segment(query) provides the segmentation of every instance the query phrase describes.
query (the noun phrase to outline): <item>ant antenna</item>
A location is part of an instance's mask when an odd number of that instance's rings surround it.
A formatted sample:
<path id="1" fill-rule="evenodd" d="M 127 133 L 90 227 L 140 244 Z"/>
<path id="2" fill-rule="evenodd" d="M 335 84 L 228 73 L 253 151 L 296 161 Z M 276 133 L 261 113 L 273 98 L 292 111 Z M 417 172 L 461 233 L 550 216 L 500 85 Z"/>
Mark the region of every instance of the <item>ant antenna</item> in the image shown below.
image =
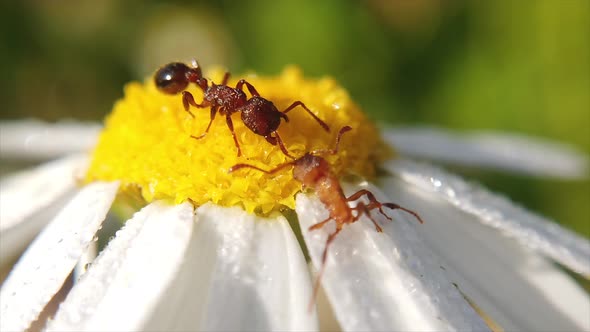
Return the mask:
<path id="1" fill-rule="evenodd" d="M 333 149 L 329 149 L 315 150 L 311 151 L 310 154 L 315 155 L 325 154 L 334 155 L 338 153 L 340 142 L 343 135 L 345 133 L 353 129 L 349 126 L 345 126 L 340 129 L 335 142 L 335 145 Z"/>
<path id="2" fill-rule="evenodd" d="M 291 161 L 280 165 L 273 169 L 269 170 L 265 170 L 253 165 L 240 163 L 233 166 L 228 170 L 228 173 L 231 173 L 237 170 L 244 168 L 249 168 L 257 170 L 267 174 L 272 174 L 276 173 L 281 170 L 290 166 L 294 165 L 295 161 Z"/>

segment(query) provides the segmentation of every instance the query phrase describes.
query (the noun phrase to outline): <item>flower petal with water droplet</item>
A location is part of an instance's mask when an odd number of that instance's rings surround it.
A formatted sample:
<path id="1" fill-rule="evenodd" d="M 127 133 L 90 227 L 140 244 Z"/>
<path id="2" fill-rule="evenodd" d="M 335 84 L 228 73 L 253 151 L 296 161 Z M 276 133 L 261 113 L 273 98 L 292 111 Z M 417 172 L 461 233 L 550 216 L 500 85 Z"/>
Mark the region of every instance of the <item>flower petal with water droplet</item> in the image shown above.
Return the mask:
<path id="1" fill-rule="evenodd" d="M 111 183 L 97 182 L 84 187 L 61 211 L 28 248 L 5 281 L 0 291 L 0 331 L 24 331 L 35 320 L 46 305 L 60 288 L 81 256 L 85 251 L 105 217 L 114 199 L 119 186 L 117 182 Z"/>
<path id="2" fill-rule="evenodd" d="M 383 167 L 400 177 L 404 181 L 423 190 L 435 192 L 456 207 L 463 211 L 477 216 L 479 221 L 489 226 L 497 229 L 506 235 L 514 238 L 530 248 L 549 257 L 574 271 L 586 276 L 590 276 L 590 242 L 570 231 L 561 227 L 557 224 L 514 204 L 507 199 L 478 186 L 468 183 L 459 177 L 432 166 L 402 159 L 388 162 Z"/>
<path id="3" fill-rule="evenodd" d="M 512 172 L 545 177 L 575 178 L 588 177 L 589 159 L 581 153 L 566 145 L 542 139 L 513 134 L 508 134 L 477 132 L 462 134 L 453 133 L 442 129 L 427 127 L 399 127 L 383 131 L 385 138 L 402 154 L 409 157 L 427 159 L 439 162 L 490 169 L 496 169 Z"/>
<path id="4" fill-rule="evenodd" d="M 283 217 L 261 218 L 247 213 L 238 207 L 228 208 L 207 204 L 197 209 L 196 217 L 197 221 L 184 265 L 177 274 L 177 279 L 161 301 L 147 327 L 156 330 L 176 330 L 230 331 L 235 330 L 262 331 L 306 331 L 318 329 L 316 314 L 308 312 L 307 305 L 311 295 L 311 282 L 302 252 L 288 223 Z"/>
<path id="5" fill-rule="evenodd" d="M 154 202 L 135 214 L 117 234 L 76 285 L 62 304 L 54 320 L 49 324 L 48 331 L 111 331 L 142 330 L 152 315 L 154 308 L 173 281 L 177 271 L 184 261 L 193 226 L 193 208 L 189 203 L 173 206 L 160 202 Z"/>
<path id="6" fill-rule="evenodd" d="M 49 123 L 31 119 L 29 120 L 0 121 L 0 153 L 3 158 L 40 160 L 60 157 L 71 153 L 87 151 L 93 147 L 97 140 L 101 125 L 94 123 L 84 123 L 72 121 L 63 121 L 55 123 Z"/>

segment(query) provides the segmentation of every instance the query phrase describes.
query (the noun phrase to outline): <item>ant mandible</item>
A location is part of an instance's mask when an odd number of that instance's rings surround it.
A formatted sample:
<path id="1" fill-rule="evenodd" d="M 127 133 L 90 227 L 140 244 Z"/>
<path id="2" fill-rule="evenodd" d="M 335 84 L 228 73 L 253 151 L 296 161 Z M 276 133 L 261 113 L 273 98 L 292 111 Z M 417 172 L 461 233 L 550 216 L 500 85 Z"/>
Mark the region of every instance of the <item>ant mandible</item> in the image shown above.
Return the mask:
<path id="1" fill-rule="evenodd" d="M 295 101 L 281 113 L 272 102 L 260 96 L 255 87 L 243 79 L 239 80 L 234 89 L 227 84 L 231 73 L 226 72 L 220 85 L 213 83 L 209 86 L 207 79 L 203 77 L 201 69 L 197 62 L 193 59 L 192 68 L 182 63 L 170 63 L 159 69 L 155 75 L 155 85 L 161 91 L 168 94 L 175 94 L 182 93 L 183 108 L 194 118 L 194 114 L 189 109 L 191 105 L 197 108 L 203 108 L 210 107 L 210 121 L 204 133 L 198 136 L 190 136 L 195 139 L 200 139 L 206 136 L 217 113 L 225 116 L 227 125 L 231 133 L 238 152 L 238 156 L 241 156 L 241 149 L 235 133 L 231 117 L 232 113 L 241 112 L 241 118 L 245 126 L 258 135 L 262 136 L 272 145 L 278 145 L 283 153 L 290 158 L 295 159 L 289 153 L 277 131 L 281 120 L 289 121 L 286 114 L 299 105 L 305 110 L 329 133 L 329 126 L 310 111 L 302 101 Z M 202 104 L 196 103 L 192 94 L 185 90 L 189 83 L 195 83 L 204 93 Z M 244 84 L 252 96 L 248 99 L 243 89 Z"/>
<path id="2" fill-rule="evenodd" d="M 398 209 L 413 215 L 420 223 L 424 222 L 417 213 L 394 203 L 380 203 L 370 191 L 362 189 L 346 198 L 337 178 L 331 170 L 329 163 L 320 155 L 324 154 L 333 155 L 337 154 L 341 138 L 344 133 L 351 130 L 351 126 L 343 126 L 339 132 L 334 148 L 329 150 L 316 150 L 306 153 L 301 157 L 290 162 L 284 163 L 270 170 L 265 170 L 249 164 L 237 164 L 230 168 L 230 173 L 243 168 L 251 168 L 269 174 L 273 174 L 292 166 L 294 179 L 302 183 L 304 188 L 308 187 L 314 190 L 319 199 L 325 206 L 329 213 L 328 218 L 311 226 L 309 230 L 321 229 L 329 221 L 334 220 L 336 224 L 336 230 L 328 236 L 322 256 L 322 265 L 315 284 L 310 309 L 313 305 L 313 301 L 316 297 L 321 278 L 324 271 L 329 247 L 344 225 L 354 223 L 364 214 L 371 220 L 378 233 L 383 230 L 369 212 L 376 209 L 388 220 L 393 220 L 383 211 L 384 207 L 394 210 Z M 368 205 L 360 200 L 355 207 L 349 207 L 348 202 L 359 200 L 364 195 L 369 201 Z"/>

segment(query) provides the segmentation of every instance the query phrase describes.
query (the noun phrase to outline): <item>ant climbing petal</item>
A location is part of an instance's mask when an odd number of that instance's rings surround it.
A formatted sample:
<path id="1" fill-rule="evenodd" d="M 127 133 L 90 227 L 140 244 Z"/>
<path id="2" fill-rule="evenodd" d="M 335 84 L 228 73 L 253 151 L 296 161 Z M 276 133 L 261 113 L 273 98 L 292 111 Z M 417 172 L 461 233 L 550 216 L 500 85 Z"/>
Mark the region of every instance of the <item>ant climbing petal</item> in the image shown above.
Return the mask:
<path id="1" fill-rule="evenodd" d="M 301 183 L 303 187 L 308 187 L 314 190 L 318 198 L 329 212 L 329 217 L 309 227 L 310 231 L 322 228 L 329 222 L 333 220 L 336 226 L 336 230 L 328 236 L 323 253 L 320 271 L 314 286 L 313 296 L 310 302 L 310 310 L 314 306 L 322 275 L 325 269 L 328 248 L 344 225 L 356 222 L 362 215 L 366 215 L 372 222 L 378 232 L 384 231 L 371 214 L 371 210 L 376 209 L 389 220 L 392 219 L 383 211 L 383 207 L 402 210 L 412 214 L 422 223 L 422 219 L 416 213 L 393 203 L 382 203 L 378 201 L 373 193 L 363 188 L 347 198 L 344 193 L 337 177 L 333 172 L 329 163 L 319 154 L 337 154 L 343 134 L 351 130 L 351 126 L 343 126 L 339 132 L 332 150 L 318 150 L 306 153 L 302 156 L 292 161 L 281 164 L 273 169 L 267 170 L 248 164 L 237 164 L 230 168 L 229 173 L 244 168 L 250 168 L 268 174 L 273 174 L 287 167 L 293 167 L 293 178 Z M 369 200 L 368 205 L 360 200 L 355 207 L 350 207 L 349 202 L 358 200 L 364 196 Z"/>

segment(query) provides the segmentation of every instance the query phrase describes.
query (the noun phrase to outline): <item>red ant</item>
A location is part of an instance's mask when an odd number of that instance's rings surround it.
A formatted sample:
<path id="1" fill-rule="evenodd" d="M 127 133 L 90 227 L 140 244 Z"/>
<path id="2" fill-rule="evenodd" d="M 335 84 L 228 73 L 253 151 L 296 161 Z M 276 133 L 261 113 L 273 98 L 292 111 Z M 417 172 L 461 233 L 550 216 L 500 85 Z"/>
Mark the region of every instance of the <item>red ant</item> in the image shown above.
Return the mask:
<path id="1" fill-rule="evenodd" d="M 245 126 L 255 133 L 263 137 L 272 145 L 278 145 L 284 154 L 293 159 L 284 145 L 277 131 L 282 117 L 288 123 L 287 113 L 299 105 L 305 110 L 329 133 L 329 126 L 310 111 L 302 101 L 295 101 L 281 113 L 272 102 L 260 96 L 255 87 L 243 79 L 239 80 L 235 88 L 226 85 L 231 74 L 227 71 L 220 85 L 211 82 L 209 87 L 207 79 L 203 78 L 201 69 L 194 59 L 192 68 L 182 63 L 170 63 L 159 69 L 155 75 L 155 84 L 159 90 L 168 94 L 177 94 L 181 92 L 184 109 L 194 118 L 194 114 L 189 109 L 191 105 L 197 108 L 203 108 L 210 107 L 210 121 L 204 133 L 198 136 L 190 136 L 195 139 L 200 139 L 206 136 L 217 113 L 225 115 L 227 125 L 232 135 L 238 151 L 238 156 L 241 156 L 241 150 L 234 129 L 231 114 L 241 111 L 241 118 Z M 189 83 L 194 83 L 203 90 L 204 96 L 201 104 L 196 103 L 192 94 L 185 90 Z M 252 97 L 248 99 L 242 88 L 245 84 Z"/>
<path id="2" fill-rule="evenodd" d="M 401 210 L 413 215 L 420 223 L 424 222 L 417 213 L 393 203 L 380 203 L 370 191 L 362 189 L 351 195 L 346 197 L 336 176 L 332 172 L 329 164 L 320 154 L 336 155 L 338 151 L 341 138 L 344 133 L 351 130 L 351 126 L 343 126 L 339 132 L 334 148 L 330 150 L 316 150 L 306 153 L 301 157 L 290 162 L 284 163 L 270 170 L 265 170 L 249 164 L 237 164 L 230 168 L 229 173 L 244 168 L 251 168 L 269 174 L 273 174 L 292 166 L 294 179 L 302 183 L 304 188 L 308 187 L 313 189 L 320 200 L 330 213 L 328 218 L 311 226 L 309 230 L 321 229 L 329 221 L 334 220 L 336 224 L 336 230 L 328 236 L 322 256 L 322 266 L 315 284 L 310 309 L 313 305 L 313 301 L 316 297 L 320 281 L 324 271 L 327 256 L 328 248 L 345 224 L 350 224 L 355 222 L 364 214 L 369 217 L 378 232 L 382 232 L 382 229 L 370 213 L 371 210 L 376 209 L 389 220 L 393 220 L 383 211 L 383 207 Z M 355 207 L 349 207 L 348 202 L 355 201 L 363 196 L 367 197 L 369 204 L 359 201 Z"/>

